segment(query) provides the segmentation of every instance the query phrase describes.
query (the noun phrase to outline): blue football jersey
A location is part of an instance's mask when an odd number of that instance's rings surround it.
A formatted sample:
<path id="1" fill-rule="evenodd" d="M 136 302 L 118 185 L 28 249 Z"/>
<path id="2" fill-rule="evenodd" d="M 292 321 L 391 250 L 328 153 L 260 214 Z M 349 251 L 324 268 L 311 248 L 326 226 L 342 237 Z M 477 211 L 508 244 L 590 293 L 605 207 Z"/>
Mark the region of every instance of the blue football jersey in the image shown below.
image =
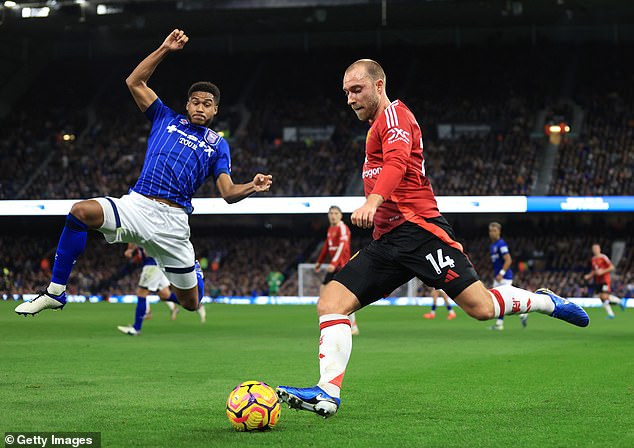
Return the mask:
<path id="1" fill-rule="evenodd" d="M 190 123 L 184 115 L 178 114 L 164 104 L 159 98 L 144 112 L 152 122 L 152 128 L 149 134 L 145 159 L 141 174 L 132 190 L 140 194 L 168 199 L 183 206 L 189 214 L 193 211 L 191 199 L 197 190 L 209 176 L 213 176 L 216 180 L 221 173 L 231 174 L 231 162 L 229 145 L 225 139 L 209 128 Z"/>
<path id="2" fill-rule="evenodd" d="M 490 245 L 490 253 L 491 259 L 493 266 L 494 276 L 495 278 L 503 267 L 504 263 L 503 255 L 509 253 L 509 249 L 503 238 L 498 240 Z M 513 272 L 510 266 L 502 278 L 507 279 L 513 279 Z"/>
<path id="3" fill-rule="evenodd" d="M 146 251 L 141 247 L 137 247 L 137 252 L 138 250 L 141 257 L 143 266 L 152 265 L 157 265 L 157 263 L 155 259 L 147 255 Z"/>

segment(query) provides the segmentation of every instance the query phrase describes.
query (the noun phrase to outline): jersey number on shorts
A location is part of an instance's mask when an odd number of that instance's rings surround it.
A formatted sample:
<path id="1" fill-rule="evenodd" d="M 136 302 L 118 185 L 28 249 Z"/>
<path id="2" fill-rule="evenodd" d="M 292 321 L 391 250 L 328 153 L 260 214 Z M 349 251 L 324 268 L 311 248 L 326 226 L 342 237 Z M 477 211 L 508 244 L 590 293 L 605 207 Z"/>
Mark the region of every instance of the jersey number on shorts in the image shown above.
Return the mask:
<path id="1" fill-rule="evenodd" d="M 447 256 L 443 256 L 442 249 L 437 249 L 437 262 L 433 257 L 432 253 L 428 253 L 425 258 L 431 263 L 435 270 L 437 274 L 441 274 L 441 269 L 447 266 L 451 267 L 455 267 L 455 262 L 451 257 Z"/>

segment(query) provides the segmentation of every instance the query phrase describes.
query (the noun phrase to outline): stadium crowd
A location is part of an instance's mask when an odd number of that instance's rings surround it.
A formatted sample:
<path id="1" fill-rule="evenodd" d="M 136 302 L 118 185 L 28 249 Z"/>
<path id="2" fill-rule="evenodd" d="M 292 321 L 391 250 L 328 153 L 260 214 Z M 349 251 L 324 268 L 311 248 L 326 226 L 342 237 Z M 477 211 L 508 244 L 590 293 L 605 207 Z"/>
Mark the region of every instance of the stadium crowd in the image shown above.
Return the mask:
<path id="1" fill-rule="evenodd" d="M 606 52 L 601 48 L 589 48 L 584 57 L 583 70 L 579 70 L 574 99 L 584 112 L 585 116 L 583 128 L 578 138 L 564 142 L 560 148 L 556 171 L 549 193 L 553 195 L 616 195 L 631 194 L 634 189 L 634 63 L 627 48 L 616 48 Z M 603 68 L 610 67 L 609 71 Z"/>
<path id="2" fill-rule="evenodd" d="M 281 271 L 285 276 L 280 295 L 297 295 L 297 264 L 304 262 L 315 262 L 310 256 L 323 241 L 309 236 L 205 236 L 192 239 L 205 273 L 206 294 L 212 297 L 225 296 L 255 296 L 268 294 L 266 278 L 270 271 Z M 532 290 L 546 285 L 564 295 L 574 297 L 583 297 L 592 295 L 591 286 L 582 278 L 589 270 L 591 255 L 589 249 L 593 242 L 598 242 L 609 256 L 612 242 L 606 237 L 589 234 L 554 235 L 537 237 L 525 234 L 505 238 L 512 252 L 515 277 L 514 284 Z M 124 245 L 109 246 L 98 234 L 92 234 L 87 247 L 87 254 L 80 257 L 67 289 L 73 294 L 109 296 L 134 293 L 140 273 L 140 265 L 123 257 Z M 0 237 L 0 251 L 2 255 L 2 276 L 0 294 L 32 294 L 48 282 L 53 261 L 56 239 L 30 236 Z M 613 278 L 613 288 L 617 295 L 631 294 L 634 281 L 634 238 L 620 238 L 626 245 L 625 255 L 618 261 Z M 492 272 L 487 238 L 471 237 L 463 241 L 466 251 L 485 284 L 492 285 Z M 352 240 L 354 249 L 368 241 L 366 237 Z M 580 253 L 579 247 L 587 251 Z"/>
<path id="3" fill-rule="evenodd" d="M 270 271 L 280 271 L 290 278 L 298 262 L 304 261 L 305 250 L 311 247 L 312 238 L 292 237 L 246 237 L 231 236 L 194 238 L 193 243 L 205 274 L 206 294 L 212 296 L 247 296 L 268 294 L 266 278 Z M 134 293 L 138 284 L 141 267 L 140 260 L 128 260 L 123 255 L 126 245 L 109 246 L 98 234 L 92 234 L 87 244 L 86 254 L 80 257 L 68 284 L 68 292 L 72 294 L 109 296 Z M 2 255 L 2 280 L 0 284 L 0 294 L 32 294 L 49 282 L 57 239 L 28 236 L 0 237 L 0 251 Z M 292 280 L 284 286 L 286 291 L 292 284 L 297 284 Z"/>
<path id="4" fill-rule="evenodd" d="M 461 54 L 437 52 L 427 56 L 436 69 L 425 72 L 422 83 L 417 78 L 420 67 L 415 63 L 396 74 L 388 84 L 392 99 L 402 98 L 416 114 L 423 128 L 427 171 L 439 195 L 493 195 L 530 194 L 534 186 L 539 155 L 547 141 L 533 136 L 538 111 L 557 107 L 552 83 L 538 84 L 535 80 L 549 77 L 548 69 L 530 72 L 519 55 L 495 59 L 492 55 L 464 50 Z M 270 196 L 345 195 L 349 184 L 359 176 L 366 126 L 358 121 L 339 95 L 341 71 L 349 57 L 341 57 L 330 64 L 325 74 L 319 58 L 301 56 L 299 61 L 283 57 L 263 64 L 250 80 L 221 71 L 217 75 L 224 94 L 215 127 L 224 132 L 231 144 L 234 176 L 240 182 L 257 170 L 270 171 L 277 177 Z M 51 92 L 39 100 L 41 109 L 32 113 L 28 106 L 39 90 L 35 87 L 11 116 L 5 119 L 0 142 L 0 162 L 15 169 L 0 173 L 0 199 L 34 198 L 55 199 L 124 194 L 141 170 L 149 124 L 131 100 L 122 81 L 129 67 L 119 60 L 116 71 L 97 89 L 89 89 L 101 74 L 95 67 L 80 81 L 58 73 L 59 95 Z M 562 143 L 549 193 L 559 195 L 621 194 L 632 189 L 634 165 L 633 79 L 626 69 L 612 80 L 602 73 L 599 81 L 588 84 L 583 66 L 574 99 L 585 112 L 586 119 L 579 137 Z M 187 82 L 166 83 L 157 73 L 156 88 L 164 102 L 177 110 L 182 110 Z M 447 64 L 459 60 L 466 67 L 478 58 L 488 60 L 479 76 L 469 76 Z M 198 196 L 213 197 L 218 196 L 211 182 L 198 192 Z M 381 55 L 386 65 L 400 63 L 398 56 Z M 301 89 L 309 83 L 316 91 L 307 98 Z M 438 130 L 443 125 L 455 127 L 449 135 Z M 295 128 L 294 137 L 285 134 L 285 128 Z M 498 83 L 489 80 L 504 72 Z M 514 67 L 510 74 L 500 67 Z M 455 126 L 467 127 L 457 134 Z M 240 93 L 243 83 L 251 86 Z"/>
<path id="5" fill-rule="evenodd" d="M 556 105 L 561 83 L 543 82 L 557 78 L 541 55 L 504 54 L 498 51 L 455 49 L 427 54 L 425 68 L 415 61 L 404 65 L 402 55 L 384 53 L 375 57 L 388 67 L 401 67 L 388 82 L 389 97 L 402 99 L 422 122 L 426 169 L 437 195 L 530 195 L 535 184 L 540 153 L 547 141 L 532 136 L 538 111 Z M 367 125 L 358 122 L 340 94 L 342 70 L 355 58 L 349 55 L 277 55 L 254 65 L 247 55 L 219 67 L 194 55 L 181 55 L 180 64 L 202 64 L 224 92 L 215 128 L 224 132 L 232 147 L 233 177 L 237 182 L 247 181 L 256 171 L 274 174 L 273 196 L 334 196 L 350 194 L 350 184 L 359 180 Z M 0 127 L 0 199 L 52 199 L 123 195 L 139 176 L 150 126 L 131 99 L 122 82 L 135 61 L 108 61 L 94 64 L 78 60 L 49 71 L 56 89 L 41 89 L 37 82 Z M 634 191 L 634 85 L 630 61 L 617 51 L 611 71 L 600 70 L 596 64 L 578 64 L 577 82 L 571 84 L 572 98 L 585 114 L 582 130 L 574 139 L 564 139 L 559 149 L 549 195 L 624 195 Z M 281 294 L 297 293 L 295 267 L 315 246 L 315 238 L 245 237 L 193 239 L 199 258 L 208 260 L 207 293 L 213 295 L 249 295 L 266 293 L 267 273 L 276 269 L 286 275 Z M 582 296 L 590 293 L 581 276 L 588 266 L 578 247 L 589 248 L 590 238 L 577 236 L 539 237 L 539 248 L 534 245 L 535 238 L 519 234 L 509 240 L 517 264 L 517 284 L 532 290 L 545 284 L 565 295 Z M 1 236 L 2 293 L 33 293 L 48 282 L 56 238 Z M 71 292 L 107 294 L 132 293 L 136 287 L 138 267 L 127 264 L 121 253 L 96 236 L 90 239 L 89 256 L 80 258 L 69 287 Z M 184 94 L 192 80 L 173 78 L 168 67 L 152 81 L 163 101 L 178 111 L 184 107 Z M 465 243 L 484 281 L 490 283 L 486 239 L 475 237 Z M 617 269 L 616 290 L 622 294 L 633 281 L 634 257 L 629 249 Z M 213 182 L 208 182 L 196 196 L 217 197 Z M 441 132 L 442 125 L 467 125 L 465 132 Z M 563 115 L 572 116 L 571 107 L 564 107 Z M 110 75 L 103 77 L 105 65 Z"/>

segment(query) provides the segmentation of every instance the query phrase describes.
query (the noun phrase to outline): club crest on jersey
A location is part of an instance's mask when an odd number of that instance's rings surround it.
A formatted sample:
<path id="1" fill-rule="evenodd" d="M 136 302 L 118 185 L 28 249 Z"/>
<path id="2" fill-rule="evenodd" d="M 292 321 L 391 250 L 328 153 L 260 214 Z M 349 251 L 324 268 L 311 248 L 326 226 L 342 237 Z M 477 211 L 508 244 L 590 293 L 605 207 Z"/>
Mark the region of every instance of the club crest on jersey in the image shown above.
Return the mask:
<path id="1" fill-rule="evenodd" d="M 410 133 L 402 129 L 398 128 L 389 128 L 388 131 L 388 143 L 393 143 L 397 141 L 402 141 L 410 145 Z"/>
<path id="2" fill-rule="evenodd" d="M 184 125 L 188 125 L 189 123 L 187 119 L 183 118 L 182 118 L 179 120 L 180 124 Z"/>
<path id="3" fill-rule="evenodd" d="M 204 137 L 205 141 L 211 145 L 215 145 L 218 141 L 220 137 L 217 133 L 210 129 L 207 129 Z"/>

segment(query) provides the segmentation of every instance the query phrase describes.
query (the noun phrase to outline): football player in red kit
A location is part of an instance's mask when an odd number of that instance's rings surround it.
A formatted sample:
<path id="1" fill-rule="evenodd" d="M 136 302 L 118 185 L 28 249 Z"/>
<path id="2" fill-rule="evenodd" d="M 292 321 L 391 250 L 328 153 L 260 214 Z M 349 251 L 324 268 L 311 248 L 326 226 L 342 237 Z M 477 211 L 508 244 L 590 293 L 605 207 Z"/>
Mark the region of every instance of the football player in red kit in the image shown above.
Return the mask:
<path id="1" fill-rule="evenodd" d="M 333 279 L 335 274 L 344 267 L 350 258 L 350 244 L 351 240 L 350 231 L 347 225 L 342 221 L 343 215 L 340 207 L 334 205 L 329 208 L 328 216 L 329 226 L 326 239 L 323 245 L 315 265 L 315 272 L 319 272 L 324 262 L 328 256 L 330 263 L 325 267 L 326 273 L 320 290 Z M 349 315 L 352 335 L 358 335 L 359 331 L 355 314 L 353 313 Z"/>
<path id="2" fill-rule="evenodd" d="M 615 316 L 610 304 L 611 282 L 611 273 L 614 269 L 614 265 L 608 257 L 601 252 L 601 248 L 599 244 L 592 244 L 592 252 L 593 256 L 591 260 L 592 270 L 583 277 L 587 280 L 593 279 L 594 289 L 594 293 L 598 294 L 608 315 L 608 319 L 613 319 Z"/>
<path id="3" fill-rule="evenodd" d="M 583 309 L 546 289 L 540 289 L 533 293 L 507 284 L 489 290 L 480 280 L 451 227 L 439 212 L 433 190 L 425 171 L 421 130 L 413 114 L 401 100 L 389 100 L 386 90 L 386 76 L 382 67 L 374 60 L 362 59 L 351 64 L 344 73 L 343 89 L 347 102 L 359 119 L 370 124 L 366 140 L 365 161 L 362 172 L 366 202 L 351 215 L 352 224 L 362 228 L 373 228 L 373 241 L 354 256 L 323 290 L 317 304 L 320 328 L 319 351 L 320 378 L 316 386 L 305 388 L 277 386 L 278 397 L 292 407 L 310 411 L 325 417 L 334 416 L 341 403 L 341 386 L 352 349 L 351 327 L 349 314 L 378 300 L 415 276 L 429 286 L 442 289 L 469 315 L 479 320 L 487 320 L 510 314 L 539 312 L 585 328 L 590 320 Z"/>

